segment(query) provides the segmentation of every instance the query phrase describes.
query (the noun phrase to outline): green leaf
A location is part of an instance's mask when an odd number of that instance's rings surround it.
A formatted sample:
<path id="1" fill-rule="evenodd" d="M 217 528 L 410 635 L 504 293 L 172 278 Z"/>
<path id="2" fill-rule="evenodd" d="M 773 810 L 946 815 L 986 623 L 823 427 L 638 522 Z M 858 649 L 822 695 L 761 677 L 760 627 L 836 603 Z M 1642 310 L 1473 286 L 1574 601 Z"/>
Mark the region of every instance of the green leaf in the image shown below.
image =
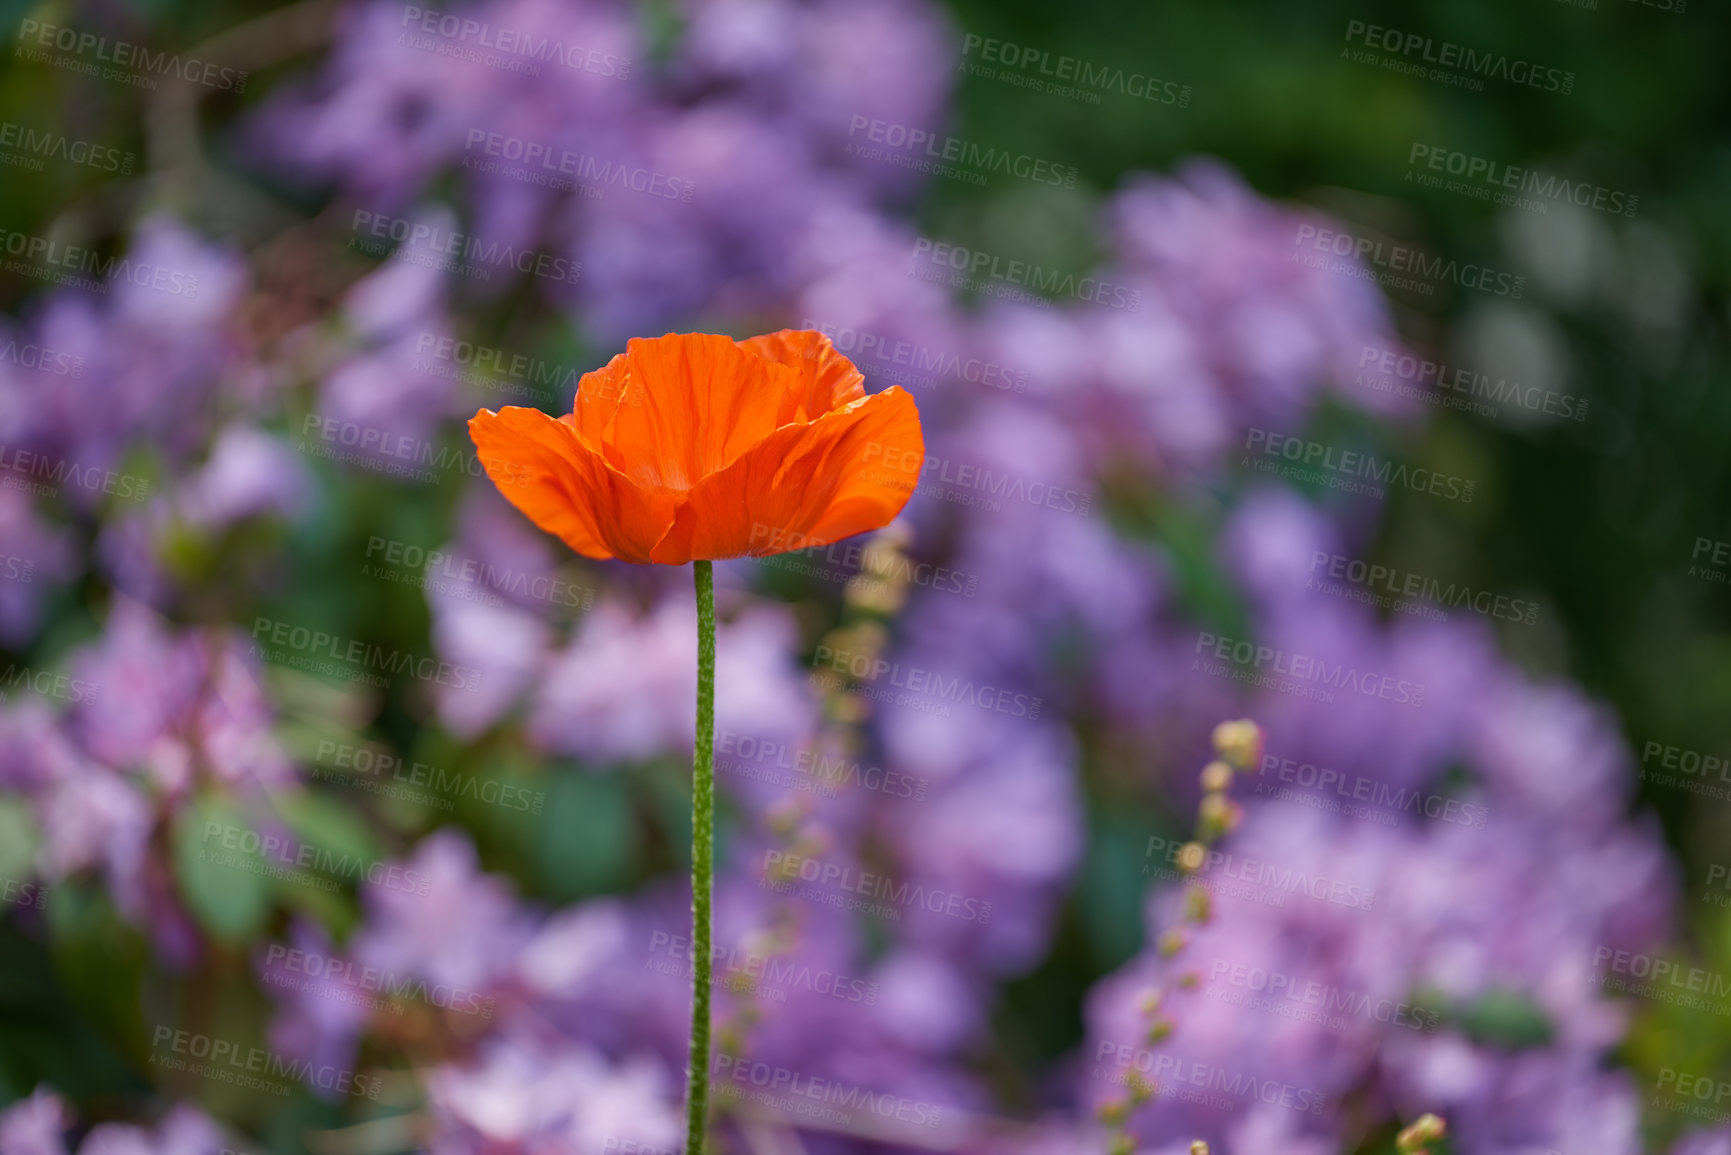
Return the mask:
<path id="1" fill-rule="evenodd" d="M 637 825 L 631 802 L 619 777 L 579 772 L 568 772 L 548 777 L 547 810 L 540 849 L 540 870 L 549 892 L 560 897 L 574 897 L 601 892 L 617 885 L 627 872 L 637 850 Z M 685 832 L 689 837 L 689 815 Z"/>
<path id="2" fill-rule="evenodd" d="M 1524 1050 L 1548 1045 L 1553 1035 L 1552 1025 L 1544 1010 L 1529 996 L 1521 992 L 1502 989 L 1490 989 L 1473 1003 L 1459 1010 L 1458 1021 L 1465 1034 L 1473 1041 L 1507 1050 Z"/>
<path id="3" fill-rule="evenodd" d="M 227 800 L 212 794 L 201 795 L 176 818 L 173 834 L 173 855 L 177 879 L 183 900 L 203 928 L 216 939 L 236 944 L 261 931 L 270 910 L 270 879 L 262 870 L 265 861 L 240 851 L 224 849 L 220 838 L 204 836 L 210 827 L 250 829 L 250 824 Z"/>
<path id="4" fill-rule="evenodd" d="M 66 882 L 51 890 L 46 910 L 55 975 L 69 999 L 108 1037 L 138 1056 L 148 1044 L 141 1009 L 141 994 L 148 949 L 143 937 L 118 915 L 103 888 L 94 882 Z"/>
<path id="5" fill-rule="evenodd" d="M 298 838 L 336 856 L 370 863 L 376 859 L 378 852 L 376 843 L 366 822 L 358 810 L 335 798 L 310 792 L 297 792 L 276 797 L 273 801 L 278 814 Z"/>
<path id="6" fill-rule="evenodd" d="M 33 865 L 37 849 L 35 826 L 27 807 L 20 798 L 0 798 L 0 885 L 12 882 L 24 883 L 34 876 Z"/>

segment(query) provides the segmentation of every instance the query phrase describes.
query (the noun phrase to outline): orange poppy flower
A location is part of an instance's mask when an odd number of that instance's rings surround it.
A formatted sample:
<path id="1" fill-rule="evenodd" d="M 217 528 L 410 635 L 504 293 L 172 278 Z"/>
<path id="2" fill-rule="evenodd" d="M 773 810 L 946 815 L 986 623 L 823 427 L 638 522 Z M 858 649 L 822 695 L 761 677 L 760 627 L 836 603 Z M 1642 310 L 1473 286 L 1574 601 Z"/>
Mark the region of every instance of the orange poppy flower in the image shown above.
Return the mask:
<path id="1" fill-rule="evenodd" d="M 916 485 L 923 460 L 923 437 L 914 400 L 898 386 L 867 396 L 862 374 L 818 331 L 786 330 L 742 341 L 711 334 L 679 334 L 629 340 L 626 352 L 581 379 L 572 413 L 556 419 L 533 407 L 481 411 L 468 423 L 480 459 L 500 491 L 533 522 L 587 557 L 667 564 L 773 554 L 826 544 L 886 525 L 902 510 Z"/>

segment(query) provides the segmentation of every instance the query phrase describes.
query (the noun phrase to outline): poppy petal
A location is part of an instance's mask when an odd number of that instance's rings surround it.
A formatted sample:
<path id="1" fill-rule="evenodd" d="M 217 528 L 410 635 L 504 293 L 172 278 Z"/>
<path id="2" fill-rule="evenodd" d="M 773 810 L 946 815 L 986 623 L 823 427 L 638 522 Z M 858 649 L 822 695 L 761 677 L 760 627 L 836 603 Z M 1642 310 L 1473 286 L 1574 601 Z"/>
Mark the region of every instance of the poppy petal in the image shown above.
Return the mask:
<path id="1" fill-rule="evenodd" d="M 785 329 L 738 342 L 741 346 L 766 359 L 792 368 L 800 375 L 801 391 L 790 399 L 796 403 L 780 416 L 778 426 L 794 421 L 809 422 L 826 413 L 866 396 L 863 375 L 848 357 L 836 350 L 829 337 L 820 331 Z"/>
<path id="2" fill-rule="evenodd" d="M 603 367 L 585 374 L 580 378 L 571 416 L 573 426 L 595 447 L 602 446 L 604 433 L 622 402 L 641 404 L 641 387 L 633 385 L 630 380 L 625 354 L 618 354 Z"/>
<path id="3" fill-rule="evenodd" d="M 823 545 L 889 524 L 905 505 L 917 484 L 924 458 L 923 439 L 914 398 L 897 386 L 827 413 L 808 425 L 784 425 L 723 469 L 697 483 L 678 506 L 672 527 L 652 553 L 653 562 L 682 565 L 688 560 L 760 556 Z"/>
<path id="4" fill-rule="evenodd" d="M 602 454 L 570 424 L 533 408 L 507 407 L 498 412 L 482 409 L 469 423 L 470 434 L 490 478 L 506 498 L 537 525 L 587 557 L 644 563 L 671 524 L 678 494 L 644 490 L 608 464 Z"/>
<path id="5" fill-rule="evenodd" d="M 784 398 L 800 386 L 795 371 L 747 352 L 727 336 L 708 334 L 670 334 L 656 339 L 635 338 L 628 342 L 625 367 L 631 389 L 641 389 L 642 404 L 619 404 L 602 439 L 614 464 L 641 486 L 683 492 L 731 462 L 776 429 Z"/>

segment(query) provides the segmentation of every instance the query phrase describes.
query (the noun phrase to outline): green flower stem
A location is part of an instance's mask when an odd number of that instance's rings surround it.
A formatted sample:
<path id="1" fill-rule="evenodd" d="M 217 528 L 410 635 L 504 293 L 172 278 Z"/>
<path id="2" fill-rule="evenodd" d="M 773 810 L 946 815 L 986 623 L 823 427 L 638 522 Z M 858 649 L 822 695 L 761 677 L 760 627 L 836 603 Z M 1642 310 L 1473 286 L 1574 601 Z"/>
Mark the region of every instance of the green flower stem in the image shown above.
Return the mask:
<path id="1" fill-rule="evenodd" d="M 693 562 L 698 616 L 698 680 L 693 782 L 692 869 L 693 908 L 693 998 L 689 1055 L 688 1130 L 686 1155 L 702 1155 L 705 1141 L 711 1040 L 711 900 L 713 877 L 714 780 L 713 775 L 715 627 L 712 562 L 700 560 Z"/>

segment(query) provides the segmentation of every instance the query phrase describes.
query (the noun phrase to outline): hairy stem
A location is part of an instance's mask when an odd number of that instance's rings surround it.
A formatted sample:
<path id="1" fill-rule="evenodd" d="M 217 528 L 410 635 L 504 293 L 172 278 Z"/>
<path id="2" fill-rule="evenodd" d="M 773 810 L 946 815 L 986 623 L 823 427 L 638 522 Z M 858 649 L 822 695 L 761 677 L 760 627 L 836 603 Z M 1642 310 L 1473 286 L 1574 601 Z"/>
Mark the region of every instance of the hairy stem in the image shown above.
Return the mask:
<path id="1" fill-rule="evenodd" d="M 704 1155 L 710 1058 L 711 940 L 711 897 L 713 881 L 713 828 L 714 794 L 713 771 L 715 628 L 712 562 L 698 559 L 694 564 L 698 622 L 698 669 L 697 714 L 693 775 L 692 867 L 693 916 L 693 995 L 688 1074 L 688 1134 L 685 1155 Z"/>

